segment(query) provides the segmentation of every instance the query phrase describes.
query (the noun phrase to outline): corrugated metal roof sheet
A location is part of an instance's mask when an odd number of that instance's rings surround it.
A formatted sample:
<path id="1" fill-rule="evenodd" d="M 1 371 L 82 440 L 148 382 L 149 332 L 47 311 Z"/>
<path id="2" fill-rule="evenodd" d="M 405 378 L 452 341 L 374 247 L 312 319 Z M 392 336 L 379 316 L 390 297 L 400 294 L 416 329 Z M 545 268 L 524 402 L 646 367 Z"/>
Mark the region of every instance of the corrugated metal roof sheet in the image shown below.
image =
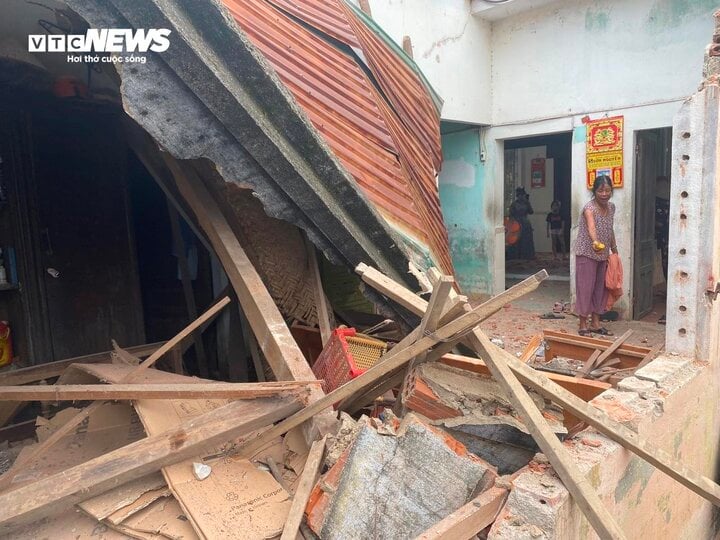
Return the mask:
<path id="1" fill-rule="evenodd" d="M 452 274 L 447 234 L 441 214 L 435 177 L 441 161 L 439 117 L 433 101 L 420 78 L 372 31 L 340 0 L 223 0 L 242 29 L 265 56 L 339 159 L 381 214 L 396 227 L 425 245 L 444 271 Z M 338 41 L 348 46 L 362 49 L 367 66 L 354 54 L 338 45 Z"/>

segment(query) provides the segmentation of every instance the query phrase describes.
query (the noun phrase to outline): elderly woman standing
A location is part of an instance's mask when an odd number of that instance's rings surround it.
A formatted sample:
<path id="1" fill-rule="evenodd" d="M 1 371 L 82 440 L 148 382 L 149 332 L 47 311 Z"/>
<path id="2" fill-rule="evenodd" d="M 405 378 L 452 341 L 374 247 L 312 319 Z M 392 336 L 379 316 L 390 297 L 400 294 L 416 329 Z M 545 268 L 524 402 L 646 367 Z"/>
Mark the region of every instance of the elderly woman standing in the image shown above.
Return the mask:
<path id="1" fill-rule="evenodd" d="M 592 189 L 593 197 L 583 208 L 578 227 L 578 234 L 575 247 L 576 263 L 576 297 L 575 310 L 579 318 L 579 334 L 584 336 L 596 333 L 603 335 L 613 335 L 608 330 L 600 326 L 600 314 L 604 312 L 607 300 L 607 290 L 605 286 L 605 279 L 610 252 L 617 253 L 617 248 L 613 226 L 614 222 L 615 206 L 610 200 L 613 190 L 611 178 L 604 175 L 596 178 Z M 588 316 L 592 317 L 589 328 L 588 324 Z"/>

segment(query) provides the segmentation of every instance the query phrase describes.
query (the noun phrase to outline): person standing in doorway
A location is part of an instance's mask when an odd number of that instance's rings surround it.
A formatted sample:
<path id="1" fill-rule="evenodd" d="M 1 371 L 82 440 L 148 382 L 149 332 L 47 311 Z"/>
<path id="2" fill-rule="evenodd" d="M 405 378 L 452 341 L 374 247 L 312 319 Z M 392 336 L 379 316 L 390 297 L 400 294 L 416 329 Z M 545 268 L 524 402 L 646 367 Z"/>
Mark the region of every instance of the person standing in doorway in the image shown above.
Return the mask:
<path id="1" fill-rule="evenodd" d="M 529 196 L 523 187 L 518 187 L 516 190 L 516 198 L 509 208 L 509 215 L 519 223 L 521 227 L 520 236 L 518 243 L 517 253 L 519 259 L 531 260 L 535 258 L 533 230 L 532 226 L 527 216 L 535 213 L 529 199 Z"/>
<path id="2" fill-rule="evenodd" d="M 583 207 L 578 226 L 578 233 L 575 246 L 576 264 L 576 298 L 575 311 L 579 318 L 579 334 L 585 336 L 592 334 L 613 335 L 608 330 L 600 326 L 600 314 L 605 311 L 607 299 L 607 290 L 605 284 L 605 279 L 610 252 L 617 253 L 617 248 L 614 230 L 615 205 L 610 200 L 613 193 L 612 181 L 609 176 L 603 175 L 596 178 L 592 188 L 593 198 Z M 588 327 L 588 316 L 591 320 Z"/>
<path id="3" fill-rule="evenodd" d="M 565 226 L 563 218 L 560 213 L 561 202 L 555 199 L 551 204 L 551 212 L 547 214 L 546 220 L 547 224 L 547 235 L 551 240 L 551 245 L 553 257 L 555 259 L 565 259 L 565 249 L 564 234 Z"/>

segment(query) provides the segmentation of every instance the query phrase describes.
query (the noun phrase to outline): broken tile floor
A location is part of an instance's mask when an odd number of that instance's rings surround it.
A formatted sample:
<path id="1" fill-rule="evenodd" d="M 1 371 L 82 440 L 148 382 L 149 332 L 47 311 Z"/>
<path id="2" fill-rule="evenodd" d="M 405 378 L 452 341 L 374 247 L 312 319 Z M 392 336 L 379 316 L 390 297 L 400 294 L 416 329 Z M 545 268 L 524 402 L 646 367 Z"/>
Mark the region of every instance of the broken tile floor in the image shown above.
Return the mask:
<path id="1" fill-rule="evenodd" d="M 540 315 L 552 311 L 555 302 L 570 300 L 569 281 L 547 280 L 542 282 L 538 289 L 526 295 L 521 299 L 506 306 L 504 310 L 481 324 L 480 328 L 488 333 L 490 338 L 498 338 L 504 342 L 505 349 L 514 354 L 521 353 L 525 348 L 532 337 L 546 329 L 577 334 L 578 320 L 574 314 L 564 314 L 565 319 L 555 320 L 540 319 Z M 631 328 L 635 333 L 626 341 L 631 344 L 650 348 L 665 341 L 665 326 L 656 322 L 664 313 L 664 300 L 656 296 L 654 310 L 641 321 L 625 320 L 603 323 L 604 327 L 613 332 L 616 338 Z M 507 287 L 520 281 L 519 279 L 507 279 Z"/>

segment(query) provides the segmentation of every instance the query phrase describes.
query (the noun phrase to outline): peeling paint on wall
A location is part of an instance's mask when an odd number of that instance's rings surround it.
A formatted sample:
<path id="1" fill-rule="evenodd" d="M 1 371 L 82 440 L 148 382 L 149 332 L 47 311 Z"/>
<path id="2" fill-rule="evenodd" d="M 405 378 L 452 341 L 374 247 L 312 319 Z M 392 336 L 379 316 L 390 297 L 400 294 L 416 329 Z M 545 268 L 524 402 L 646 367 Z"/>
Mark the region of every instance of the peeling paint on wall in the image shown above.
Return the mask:
<path id="1" fill-rule="evenodd" d="M 634 506 L 639 506 L 642 500 L 642 495 L 648 484 L 650 479 L 655 471 L 654 467 L 640 458 L 632 457 L 622 477 L 617 484 L 614 495 L 616 504 L 622 502 L 633 490 L 636 486 L 638 487 Z"/>
<path id="2" fill-rule="evenodd" d="M 448 160 L 444 161 L 439 177 L 439 184 L 454 185 L 460 187 L 472 187 L 475 183 L 475 177 L 476 171 L 474 166 L 462 159 Z"/>
<path id="3" fill-rule="evenodd" d="M 442 138 L 443 152 L 445 159 L 439 178 L 440 200 L 448 231 L 452 259 L 457 280 L 464 294 L 475 296 L 491 291 L 493 286 L 492 272 L 489 266 L 488 239 L 491 238 L 492 222 L 485 214 L 486 195 L 485 174 L 485 163 L 480 161 L 480 141 L 478 130 L 472 130 L 446 134 Z"/>
<path id="4" fill-rule="evenodd" d="M 596 10 L 591 8 L 586 11 L 585 18 L 585 29 L 591 32 L 606 31 L 610 21 L 610 15 L 608 10 Z"/>
<path id="5" fill-rule="evenodd" d="M 706 12 L 718 8 L 717 0 L 657 0 L 648 13 L 648 26 L 653 30 L 676 27 L 683 19 L 689 16 L 695 16 Z"/>

